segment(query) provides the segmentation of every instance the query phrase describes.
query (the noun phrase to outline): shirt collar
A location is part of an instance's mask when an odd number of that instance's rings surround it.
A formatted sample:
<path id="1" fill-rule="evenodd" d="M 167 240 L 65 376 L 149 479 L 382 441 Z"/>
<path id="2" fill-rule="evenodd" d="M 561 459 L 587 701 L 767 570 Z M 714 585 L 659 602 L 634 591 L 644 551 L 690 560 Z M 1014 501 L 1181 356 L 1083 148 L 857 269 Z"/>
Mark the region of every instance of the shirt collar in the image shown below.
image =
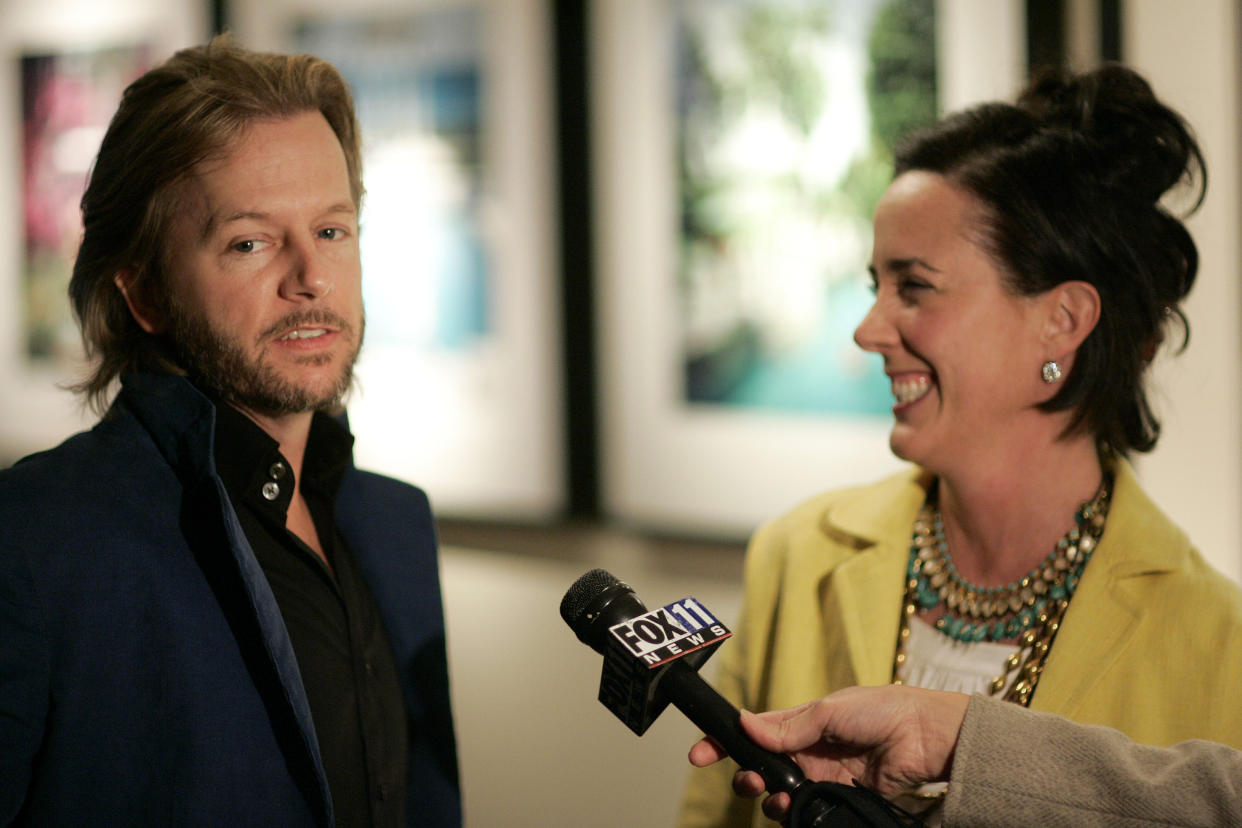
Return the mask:
<path id="1" fill-rule="evenodd" d="M 280 452 L 278 443 L 250 418 L 218 398 L 212 398 L 216 408 L 215 457 L 217 470 L 230 496 L 247 499 L 260 498 L 285 513 L 291 500 L 295 482 L 289 462 Z M 302 470 L 302 490 L 304 495 L 317 495 L 333 501 L 350 464 L 353 437 L 342 423 L 327 414 L 316 412 L 312 420 Z"/>

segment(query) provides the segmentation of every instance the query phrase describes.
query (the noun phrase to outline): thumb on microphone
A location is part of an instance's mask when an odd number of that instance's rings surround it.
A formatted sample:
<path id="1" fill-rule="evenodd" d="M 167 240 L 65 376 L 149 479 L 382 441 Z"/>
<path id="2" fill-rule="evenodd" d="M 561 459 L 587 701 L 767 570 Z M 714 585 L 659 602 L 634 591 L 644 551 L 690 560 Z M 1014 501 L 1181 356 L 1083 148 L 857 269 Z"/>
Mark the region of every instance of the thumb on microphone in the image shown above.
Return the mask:
<path id="1" fill-rule="evenodd" d="M 810 780 L 851 784 L 855 779 L 887 798 L 926 782 L 948 779 L 957 738 L 969 700 L 965 694 L 926 690 L 905 686 L 888 685 L 875 687 L 851 687 L 796 707 L 757 714 L 742 713 L 741 726 L 750 739 L 767 750 L 790 755 Z M 691 763 L 702 767 L 724 757 L 724 752 L 708 739 L 691 747 Z M 741 771 L 734 779 L 734 790 L 741 796 L 756 797 L 763 792 L 762 779 Z M 772 796 L 765 804 L 765 812 L 780 811 L 784 797 Z"/>

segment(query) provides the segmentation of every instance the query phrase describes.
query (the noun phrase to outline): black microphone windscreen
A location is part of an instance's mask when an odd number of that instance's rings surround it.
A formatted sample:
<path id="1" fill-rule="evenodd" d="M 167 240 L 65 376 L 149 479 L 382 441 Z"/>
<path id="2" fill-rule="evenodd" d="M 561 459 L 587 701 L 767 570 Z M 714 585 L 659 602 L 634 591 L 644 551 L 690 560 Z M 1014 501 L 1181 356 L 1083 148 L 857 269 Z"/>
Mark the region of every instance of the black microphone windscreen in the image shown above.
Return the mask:
<path id="1" fill-rule="evenodd" d="M 615 576 L 603 569 L 596 568 L 582 575 L 569 589 L 564 596 L 560 605 L 560 616 L 572 628 L 576 630 L 578 620 L 596 598 L 611 586 L 621 583 Z"/>

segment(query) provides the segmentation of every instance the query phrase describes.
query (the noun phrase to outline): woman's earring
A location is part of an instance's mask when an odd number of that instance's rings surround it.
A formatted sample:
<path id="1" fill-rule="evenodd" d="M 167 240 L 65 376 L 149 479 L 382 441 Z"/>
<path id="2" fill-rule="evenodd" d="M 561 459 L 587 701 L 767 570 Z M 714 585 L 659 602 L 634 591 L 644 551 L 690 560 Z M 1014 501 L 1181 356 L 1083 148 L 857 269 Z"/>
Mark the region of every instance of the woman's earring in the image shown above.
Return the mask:
<path id="1" fill-rule="evenodd" d="M 1054 383 L 1062 378 L 1062 370 L 1058 363 L 1052 359 L 1043 363 L 1041 370 L 1041 376 L 1043 381 L 1048 384 Z"/>

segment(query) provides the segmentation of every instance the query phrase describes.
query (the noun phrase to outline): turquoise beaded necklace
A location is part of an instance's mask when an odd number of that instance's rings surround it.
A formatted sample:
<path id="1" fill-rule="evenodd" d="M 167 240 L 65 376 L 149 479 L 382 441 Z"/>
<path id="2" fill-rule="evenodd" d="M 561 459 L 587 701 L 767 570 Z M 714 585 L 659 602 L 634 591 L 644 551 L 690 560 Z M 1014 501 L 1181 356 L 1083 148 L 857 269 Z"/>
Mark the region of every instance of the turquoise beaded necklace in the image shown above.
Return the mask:
<path id="1" fill-rule="evenodd" d="M 942 520 L 933 498 L 929 498 L 915 522 L 907 573 L 909 595 L 920 610 L 932 610 L 944 603 L 946 612 L 934 625 L 945 636 L 961 642 L 1000 641 L 1021 636 L 1048 615 L 1047 610 L 1070 600 L 1102 534 L 1108 510 L 1109 488 L 1107 479 L 1092 500 L 1081 504 L 1075 516 L 1075 525 L 1056 545 L 1050 554 L 1025 576 L 1010 584 L 999 587 L 979 587 L 964 579 L 953 564 L 944 534 Z"/>

